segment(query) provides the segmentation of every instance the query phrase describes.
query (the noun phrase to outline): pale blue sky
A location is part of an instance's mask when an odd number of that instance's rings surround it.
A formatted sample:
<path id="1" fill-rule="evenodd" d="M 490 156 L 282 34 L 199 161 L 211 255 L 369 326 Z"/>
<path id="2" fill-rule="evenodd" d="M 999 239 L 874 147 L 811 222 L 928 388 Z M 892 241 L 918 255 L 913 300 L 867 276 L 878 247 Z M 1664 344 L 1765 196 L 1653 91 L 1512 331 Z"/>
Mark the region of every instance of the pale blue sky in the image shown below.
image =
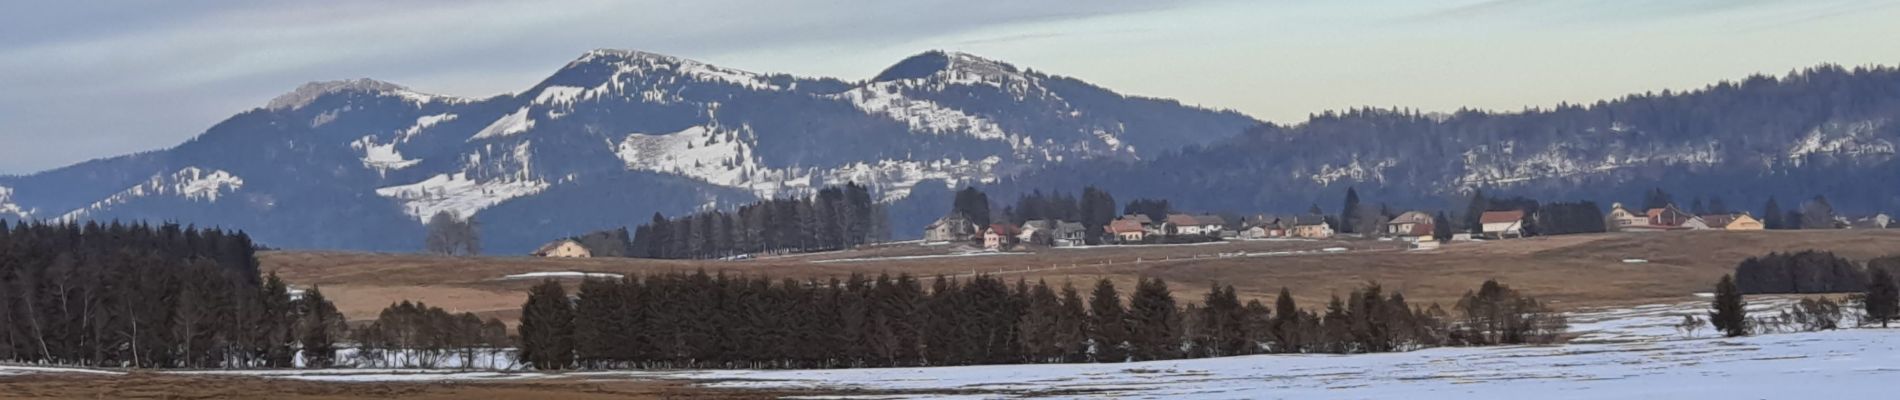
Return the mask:
<path id="1" fill-rule="evenodd" d="M 825 1 L 516 1 L 512 0 L 296 3 L 131 0 L 107 2 L 33 1 L 0 5 L 0 173 L 26 173 L 88 159 L 173 146 L 232 114 L 250 109 L 306 81 L 369 77 L 395 82 L 426 92 L 479 97 L 525 89 L 589 48 L 624 48 L 666 53 L 748 70 L 863 79 L 906 56 L 934 48 L 965 51 L 1100 84 L 1116 90 L 1243 112 L 1269 121 L 1298 122 L 1311 112 L 1369 105 L 1448 111 L 1462 106 L 1506 110 L 1607 98 L 1646 90 L 1686 89 L 1754 73 L 1778 74 L 1819 63 L 1900 65 L 1900 0 L 1375 0 L 1133 1 L 847 0 Z"/>

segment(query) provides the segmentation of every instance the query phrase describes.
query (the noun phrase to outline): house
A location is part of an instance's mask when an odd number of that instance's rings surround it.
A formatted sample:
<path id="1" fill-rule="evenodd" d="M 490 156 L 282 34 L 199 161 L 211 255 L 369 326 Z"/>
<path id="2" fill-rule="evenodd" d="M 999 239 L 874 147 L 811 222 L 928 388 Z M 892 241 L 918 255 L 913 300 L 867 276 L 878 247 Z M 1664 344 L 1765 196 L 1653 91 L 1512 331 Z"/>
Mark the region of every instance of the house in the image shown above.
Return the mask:
<path id="1" fill-rule="evenodd" d="M 1663 227 L 1693 228 L 1693 225 L 1685 226 L 1685 224 L 1689 224 L 1698 219 L 1695 215 L 1684 212 L 1671 203 L 1660 208 L 1654 208 L 1647 210 L 1646 215 L 1649 225 Z M 1706 229 L 1706 224 L 1703 222 L 1702 226 Z"/>
<path id="2" fill-rule="evenodd" d="M 1086 236 L 1087 232 L 1084 226 L 1080 223 L 1075 222 L 1057 221 L 1052 234 L 1053 242 L 1053 246 L 1064 247 L 1082 246 L 1086 244 L 1087 240 Z"/>
<path id="3" fill-rule="evenodd" d="M 559 258 L 592 258 L 592 252 L 578 241 L 574 239 L 562 239 L 547 244 L 536 250 L 533 255 L 538 257 Z"/>
<path id="4" fill-rule="evenodd" d="M 1707 229 L 1720 230 L 1763 230 L 1763 224 L 1746 213 L 1738 213 L 1734 214 L 1711 214 L 1697 216 L 1706 225 Z"/>
<path id="5" fill-rule="evenodd" d="M 1631 212 L 1624 208 L 1623 203 L 1612 203 L 1612 208 L 1606 217 L 1606 224 L 1610 231 L 1621 231 L 1628 227 L 1648 226 L 1648 219 L 1646 215 L 1641 215 Z"/>
<path id="6" fill-rule="evenodd" d="M 1247 239 L 1263 239 L 1275 236 L 1270 236 L 1273 229 L 1266 225 L 1254 225 L 1241 230 L 1238 234 L 1240 238 Z"/>
<path id="7" fill-rule="evenodd" d="M 1143 241 L 1149 233 L 1147 226 L 1142 223 L 1149 219 L 1144 216 L 1125 216 L 1112 221 L 1109 225 L 1104 227 L 1106 233 L 1116 238 L 1118 241 L 1126 243 Z"/>
<path id="8" fill-rule="evenodd" d="M 1508 210 L 1504 211 L 1487 211 L 1480 215 L 1480 222 L 1484 236 L 1492 238 L 1523 237 L 1522 222 L 1525 214 L 1523 210 Z"/>
<path id="9" fill-rule="evenodd" d="M 955 242 L 971 241 L 981 234 L 976 224 L 960 213 L 952 213 L 941 218 L 926 227 L 924 234 L 924 241 L 928 243 Z"/>
<path id="10" fill-rule="evenodd" d="M 1429 237 L 1433 235 L 1435 227 L 1433 216 L 1423 211 L 1409 211 L 1399 215 L 1387 223 L 1385 233 L 1389 236 L 1408 239 L 1414 239 L 1422 237 Z"/>
<path id="11" fill-rule="evenodd" d="M 993 224 L 983 233 L 984 245 L 985 249 L 1001 249 L 1015 243 L 1016 235 L 1020 234 L 1021 230 L 1016 226 L 1009 224 Z"/>
<path id="12" fill-rule="evenodd" d="M 1731 215 L 1728 222 L 1720 229 L 1735 231 L 1758 231 L 1766 228 L 1763 222 L 1754 218 L 1750 215 L 1745 213 Z"/>
<path id="13" fill-rule="evenodd" d="M 1322 215 L 1304 215 L 1294 217 L 1287 235 L 1291 237 L 1310 238 L 1329 238 L 1333 236 L 1335 231 Z"/>
<path id="14" fill-rule="evenodd" d="M 1049 220 L 1033 220 L 1025 222 L 1016 236 L 1016 240 L 1022 243 L 1028 243 L 1042 245 L 1053 245 L 1054 237 L 1054 226 L 1057 221 Z"/>
<path id="15" fill-rule="evenodd" d="M 1173 235 L 1200 235 L 1217 236 L 1225 224 L 1224 219 L 1218 216 L 1208 215 L 1197 216 L 1184 214 L 1171 214 L 1166 217 L 1164 232 Z"/>
<path id="16" fill-rule="evenodd" d="M 1621 203 L 1613 203 L 1612 209 L 1606 217 L 1606 225 L 1611 231 L 1628 232 L 1655 232 L 1692 229 L 1715 229 L 1707 221 L 1690 214 L 1683 212 L 1672 205 L 1661 208 L 1650 209 L 1640 214 L 1625 209 Z"/>

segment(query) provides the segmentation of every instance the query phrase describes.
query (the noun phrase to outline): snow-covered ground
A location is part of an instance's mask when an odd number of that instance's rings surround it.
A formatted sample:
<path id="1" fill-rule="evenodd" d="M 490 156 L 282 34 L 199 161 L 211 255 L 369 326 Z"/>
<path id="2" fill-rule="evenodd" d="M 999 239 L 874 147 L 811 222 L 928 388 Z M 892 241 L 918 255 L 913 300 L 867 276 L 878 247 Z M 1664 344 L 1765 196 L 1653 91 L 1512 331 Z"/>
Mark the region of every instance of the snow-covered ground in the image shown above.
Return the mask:
<path id="1" fill-rule="evenodd" d="M 566 272 L 537 272 L 507 275 L 499 278 L 505 280 L 528 279 L 557 278 L 594 278 L 619 279 L 625 276 L 621 274 L 609 273 L 601 273 L 579 272 L 568 271 Z"/>
<path id="2" fill-rule="evenodd" d="M 796 371 L 696 371 L 665 373 L 582 373 L 593 378 L 630 377 L 663 377 L 703 380 L 708 386 L 758 388 L 851 388 L 974 393 L 971 397 L 1139 398 L 1200 399 L 1273 398 L 1538 398 L 1812 398 L 1824 394 L 1889 394 L 1900 375 L 1900 329 L 1863 329 L 1767 335 L 1732 339 L 1716 338 L 1710 328 L 1686 338 L 1672 327 L 1684 315 L 1706 313 L 1706 302 L 1690 301 L 1678 304 L 1580 312 L 1572 315 L 1573 331 L 1583 334 L 1575 343 L 1562 346 L 1524 346 L 1481 348 L 1442 348 L 1403 353 L 1359 355 L 1273 355 L 1117 364 L 1082 364 Z M 1764 311 L 1788 306 L 1789 300 L 1757 301 L 1750 309 Z"/>
<path id="3" fill-rule="evenodd" d="M 811 261 L 814 263 L 838 263 L 907 260 L 972 257 L 995 256 L 1022 255 L 1032 254 L 1034 253 L 988 251 L 970 251 L 951 254 L 927 255 L 903 256 L 858 258 L 819 260 Z"/>
<path id="4" fill-rule="evenodd" d="M 565 377 L 598 380 L 686 379 L 721 388 L 816 388 L 842 390 L 863 389 L 867 398 L 894 398 L 893 393 L 916 393 L 918 398 L 964 397 L 969 398 L 1160 398 L 1172 399 L 1345 398 L 1461 399 L 1490 398 L 1624 399 L 1629 398 L 1821 398 L 1831 395 L 1879 395 L 1893 392 L 1900 377 L 1900 329 L 1866 328 L 1721 339 L 1709 328 L 1688 337 L 1673 327 L 1685 315 L 1705 315 L 1707 301 L 1689 295 L 1682 303 L 1572 312 L 1572 331 L 1581 335 L 1568 345 L 1430 349 L 1405 353 L 1357 355 L 1272 355 L 1131 363 L 773 371 L 614 371 L 558 373 L 392 369 L 354 369 L 258 371 L 202 371 L 181 373 L 245 375 L 320 381 L 450 381 L 531 379 Z M 1759 315 L 1787 308 L 1793 299 L 1751 299 L 1750 311 Z M 0 375 L 46 372 L 32 367 L 0 367 Z"/>

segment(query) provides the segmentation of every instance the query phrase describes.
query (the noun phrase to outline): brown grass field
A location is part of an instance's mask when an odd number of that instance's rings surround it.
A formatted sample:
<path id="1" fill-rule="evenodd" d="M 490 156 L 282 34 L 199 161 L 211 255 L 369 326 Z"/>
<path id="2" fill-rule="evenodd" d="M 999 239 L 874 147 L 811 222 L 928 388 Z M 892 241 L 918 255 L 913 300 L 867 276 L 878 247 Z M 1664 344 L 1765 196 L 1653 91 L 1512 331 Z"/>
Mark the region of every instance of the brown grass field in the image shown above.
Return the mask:
<path id="1" fill-rule="evenodd" d="M 385 398 L 436 400 L 531 399 L 568 400 L 643 399 L 712 399 L 716 400 L 771 399 L 793 396 L 859 395 L 878 394 L 859 391 L 779 390 L 734 390 L 702 387 L 689 382 L 653 380 L 629 380 L 541 379 L 522 381 L 398 382 L 320 382 L 236 376 L 186 375 L 147 372 L 135 372 L 124 375 L 69 374 L 36 374 L 0 377 L 0 399 L 42 400 L 61 399 L 202 399 L 207 400 L 244 399 L 306 400 Z"/>
<path id="2" fill-rule="evenodd" d="M 941 255 L 955 251 L 952 246 L 892 245 L 852 251 L 727 262 L 608 259 L 543 259 L 523 257 L 461 257 L 297 251 L 269 252 L 261 255 L 264 266 L 300 288 L 318 284 L 351 319 L 369 319 L 390 302 L 410 299 L 459 311 L 472 311 L 513 320 L 532 280 L 497 280 L 504 275 L 541 271 L 576 271 L 632 274 L 703 269 L 738 274 L 823 278 L 857 273 L 966 274 L 977 272 L 1084 285 L 1105 276 L 1127 289 L 1137 277 L 1161 277 L 1173 283 L 1178 300 L 1197 302 L 1211 280 L 1235 285 L 1245 297 L 1267 300 L 1283 286 L 1292 289 L 1304 307 L 1317 307 L 1329 296 L 1375 280 L 1415 301 L 1449 303 L 1484 280 L 1493 277 L 1548 301 L 1561 309 L 1680 301 L 1692 293 L 1708 291 L 1713 281 L 1746 257 L 1777 251 L 1826 249 L 1856 260 L 1900 252 L 1900 231 L 1805 231 L 1801 232 L 1686 232 L 1651 234 L 1600 234 L 1454 244 L 1435 251 L 1400 251 L 1394 243 L 1375 241 L 1253 241 L 1208 245 L 1033 250 L 1016 255 L 853 261 L 849 259 Z M 59 373 L 0 376 L 0 398 L 13 399 L 246 399 L 263 398 L 297 400 L 364 398 L 463 399 L 535 398 L 540 399 L 741 399 L 849 395 L 930 395 L 934 393 L 892 393 L 736 390 L 708 388 L 681 381 L 605 381 L 570 378 L 510 381 L 336 383 L 248 377 L 135 372 L 116 376 Z M 1291 254 L 1233 257 L 1233 253 L 1292 252 Z M 1623 259 L 1646 259 L 1648 263 L 1624 263 Z M 1321 252 L 1326 248 L 1346 248 L 1345 252 Z"/>
<path id="3" fill-rule="evenodd" d="M 699 270 L 741 275 L 805 278 L 843 277 L 852 274 L 906 273 L 923 276 L 987 273 L 1010 279 L 1046 280 L 1054 284 L 1072 282 L 1082 288 L 1105 276 L 1127 291 L 1138 277 L 1166 278 L 1180 301 L 1199 301 L 1211 282 L 1234 285 L 1243 297 L 1270 301 L 1282 286 L 1291 289 L 1303 307 L 1318 307 L 1330 296 L 1375 281 L 1419 304 L 1434 302 L 1448 305 L 1486 279 L 1497 279 L 1563 309 L 1669 301 L 1709 290 L 1715 280 L 1746 258 L 1774 251 L 1829 250 L 1855 260 L 1900 253 L 1900 231 L 1839 231 L 1617 233 L 1455 243 L 1434 251 L 1402 251 L 1396 243 L 1368 240 L 1286 241 L 1244 241 L 1202 245 L 1104 247 L 1081 249 L 1031 249 L 1020 254 L 960 257 L 877 259 L 950 254 L 958 246 L 896 244 L 849 251 L 761 258 L 741 261 L 676 261 L 624 259 L 546 259 L 527 257 L 445 257 L 422 255 L 295 251 L 267 252 L 261 255 L 265 270 L 275 272 L 297 287 L 319 286 L 350 319 L 369 319 L 393 301 L 414 300 L 452 310 L 496 316 L 512 323 L 533 279 L 500 280 L 504 276 L 517 273 L 571 271 L 634 274 Z M 1648 263 L 1624 263 L 1624 259 L 1645 259 Z M 1321 252 L 1327 248 L 1346 248 L 1346 252 Z"/>

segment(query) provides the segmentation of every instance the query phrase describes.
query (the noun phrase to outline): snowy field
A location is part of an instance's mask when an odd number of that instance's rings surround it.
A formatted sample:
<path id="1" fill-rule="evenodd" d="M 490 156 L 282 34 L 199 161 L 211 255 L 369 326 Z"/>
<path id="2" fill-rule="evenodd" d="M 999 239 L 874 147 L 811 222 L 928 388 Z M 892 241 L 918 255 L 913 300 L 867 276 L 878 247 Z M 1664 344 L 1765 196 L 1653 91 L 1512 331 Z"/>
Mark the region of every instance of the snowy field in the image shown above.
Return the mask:
<path id="1" fill-rule="evenodd" d="M 1085 364 L 801 371 L 703 371 L 668 373 L 581 373 L 596 378 L 652 376 L 703 380 L 708 386 L 758 388 L 850 388 L 970 393 L 969 397 L 1236 399 L 1269 398 L 1522 398 L 1534 394 L 1541 398 L 1815 398 L 1822 394 L 1882 394 L 1900 389 L 1900 329 L 1855 329 L 1807 333 L 1774 334 L 1733 339 L 1719 338 L 1709 328 L 1687 338 L 1673 327 L 1685 314 L 1706 314 L 1706 302 L 1693 301 L 1680 304 L 1580 312 L 1572 315 L 1573 332 L 1583 335 L 1570 345 L 1431 349 L 1406 353 L 1358 355 L 1274 355 L 1118 364 Z M 1787 299 L 1752 303 L 1752 311 L 1763 312 L 1788 306 Z"/>
<path id="2" fill-rule="evenodd" d="M 472 381 L 538 379 L 561 377 L 600 380 L 684 379 L 722 388 L 787 388 L 866 389 L 868 398 L 892 398 L 892 393 L 917 393 L 916 398 L 962 398 L 1155 398 L 1178 399 L 1338 398 L 1468 399 L 1529 397 L 1565 399 L 1630 398 L 1821 398 L 1826 395 L 1880 395 L 1900 390 L 1900 329 L 1861 329 L 1764 335 L 1727 340 L 1706 328 L 1689 338 L 1673 327 L 1685 315 L 1706 315 L 1707 300 L 1688 296 L 1683 303 L 1571 313 L 1572 331 L 1581 335 L 1569 345 L 1431 349 L 1405 353 L 1358 355 L 1273 355 L 1115 364 L 1079 364 L 785 371 L 578 372 L 562 374 L 519 372 L 383 369 L 179 372 L 259 376 L 318 381 Z M 1751 312 L 1762 315 L 1790 306 L 1791 299 L 1752 299 Z M 0 365 L 0 376 L 45 372 Z"/>

